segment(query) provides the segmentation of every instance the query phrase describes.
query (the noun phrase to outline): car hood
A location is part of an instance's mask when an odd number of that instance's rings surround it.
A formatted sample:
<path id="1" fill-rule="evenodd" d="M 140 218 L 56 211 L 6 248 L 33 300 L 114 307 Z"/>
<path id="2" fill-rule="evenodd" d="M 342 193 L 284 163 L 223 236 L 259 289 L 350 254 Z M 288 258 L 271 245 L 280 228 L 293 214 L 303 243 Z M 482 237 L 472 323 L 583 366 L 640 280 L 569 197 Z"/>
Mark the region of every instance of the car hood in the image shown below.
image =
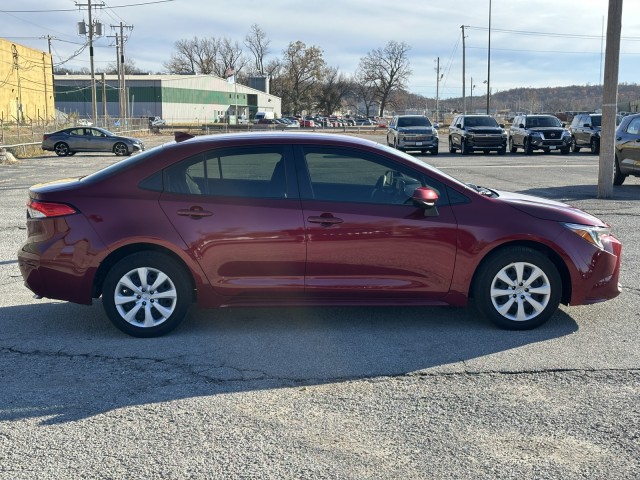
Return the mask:
<path id="1" fill-rule="evenodd" d="M 600 219 L 573 206 L 560 202 L 539 197 L 515 193 L 511 192 L 499 191 L 499 199 L 503 202 L 520 211 L 540 219 L 559 222 L 576 223 L 576 224 L 598 226 L 606 226 Z"/>

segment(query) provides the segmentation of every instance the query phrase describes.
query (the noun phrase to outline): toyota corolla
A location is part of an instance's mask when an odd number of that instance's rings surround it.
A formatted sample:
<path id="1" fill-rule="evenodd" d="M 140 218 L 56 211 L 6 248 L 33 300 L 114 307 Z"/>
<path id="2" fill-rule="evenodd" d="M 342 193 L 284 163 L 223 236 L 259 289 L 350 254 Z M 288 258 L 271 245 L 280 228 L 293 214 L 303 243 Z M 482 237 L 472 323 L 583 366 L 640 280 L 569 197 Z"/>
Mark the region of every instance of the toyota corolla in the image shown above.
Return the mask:
<path id="1" fill-rule="evenodd" d="M 383 305 L 410 306 L 466 305 L 471 298 L 481 313 L 504 329 L 526 329 L 539 326 L 553 315 L 560 303 L 578 305 L 603 301 L 618 296 L 621 244 L 603 221 L 581 210 L 558 202 L 463 183 L 400 151 L 366 140 L 337 135 L 282 133 L 247 133 L 197 137 L 183 135 L 176 141 L 140 153 L 87 176 L 32 186 L 28 192 L 27 221 L 28 238 L 17 254 L 25 285 L 38 296 L 91 305 L 94 298 L 101 298 L 108 317 L 122 332 L 141 337 L 159 336 L 172 330 L 183 320 L 193 302 L 202 307 L 263 306 Z"/>

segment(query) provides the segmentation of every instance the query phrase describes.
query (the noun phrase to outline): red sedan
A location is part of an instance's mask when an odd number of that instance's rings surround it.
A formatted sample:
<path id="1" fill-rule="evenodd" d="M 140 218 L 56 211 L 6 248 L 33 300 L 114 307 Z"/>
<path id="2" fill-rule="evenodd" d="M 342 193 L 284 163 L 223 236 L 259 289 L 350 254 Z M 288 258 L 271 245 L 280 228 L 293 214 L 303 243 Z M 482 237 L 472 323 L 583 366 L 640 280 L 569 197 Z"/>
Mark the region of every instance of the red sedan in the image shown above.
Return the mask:
<path id="1" fill-rule="evenodd" d="M 621 245 L 605 223 L 588 213 L 558 202 L 465 184 L 401 152 L 373 142 L 344 136 L 294 133 L 246 133 L 189 138 L 184 134 L 179 140 L 123 160 L 88 176 L 33 186 L 29 191 L 27 218 L 28 239 L 17 254 L 26 286 L 39 296 L 86 304 L 100 296 L 110 320 L 122 331 L 141 338 L 167 333 L 182 321 L 193 301 L 202 307 L 290 305 L 466 305 L 470 297 L 484 315 L 503 328 L 532 329 L 550 318 L 560 303 L 578 305 L 603 301 L 618 296 Z"/>

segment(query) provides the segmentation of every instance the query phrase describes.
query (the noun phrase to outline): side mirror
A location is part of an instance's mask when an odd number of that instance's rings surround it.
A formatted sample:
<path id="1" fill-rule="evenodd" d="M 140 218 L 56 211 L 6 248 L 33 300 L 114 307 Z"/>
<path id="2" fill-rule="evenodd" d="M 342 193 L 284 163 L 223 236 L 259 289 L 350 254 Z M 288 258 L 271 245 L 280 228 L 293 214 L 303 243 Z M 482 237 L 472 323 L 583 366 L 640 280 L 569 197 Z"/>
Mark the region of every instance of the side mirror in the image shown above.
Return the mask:
<path id="1" fill-rule="evenodd" d="M 439 128 L 439 124 L 438 123 L 434 123 L 436 124 L 433 124 L 433 128 L 437 129 Z"/>
<path id="2" fill-rule="evenodd" d="M 419 187 L 415 189 L 412 195 L 412 198 L 414 205 L 424 208 L 429 209 L 433 208 L 439 197 L 435 190 L 427 187 Z"/>
<path id="3" fill-rule="evenodd" d="M 505 127 L 505 125 L 504 124 L 500 124 L 498 125 L 499 127 L 504 129 Z"/>
<path id="4" fill-rule="evenodd" d="M 519 123 L 519 128 L 525 128 L 525 125 L 521 123 L 520 125 Z"/>
<path id="5" fill-rule="evenodd" d="M 583 126 L 583 127 L 588 128 L 592 128 L 591 124 L 587 123 L 586 122 Z"/>
<path id="6" fill-rule="evenodd" d="M 456 123 L 456 128 L 461 129 L 462 129 L 462 125 L 463 124 L 459 123 L 457 125 Z"/>

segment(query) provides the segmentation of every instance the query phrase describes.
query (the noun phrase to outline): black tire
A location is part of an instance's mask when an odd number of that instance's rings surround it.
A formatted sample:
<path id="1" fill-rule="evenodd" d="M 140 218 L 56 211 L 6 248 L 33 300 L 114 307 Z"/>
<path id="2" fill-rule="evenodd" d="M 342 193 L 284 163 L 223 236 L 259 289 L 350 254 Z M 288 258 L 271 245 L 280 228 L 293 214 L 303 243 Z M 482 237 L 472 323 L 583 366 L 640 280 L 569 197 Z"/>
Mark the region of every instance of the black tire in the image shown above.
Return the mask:
<path id="1" fill-rule="evenodd" d="M 517 147 L 514 145 L 513 140 L 512 138 L 509 138 L 509 148 L 511 153 L 516 153 L 517 151 Z"/>
<path id="2" fill-rule="evenodd" d="M 438 155 L 439 151 L 438 147 L 437 147 L 434 149 L 430 150 L 431 155 Z"/>
<path id="3" fill-rule="evenodd" d="M 139 252 L 127 256 L 114 265 L 107 274 L 103 285 L 102 300 L 104 308 L 111 322 L 122 332 L 136 337 L 145 338 L 161 336 L 173 330 L 184 320 L 192 302 L 191 279 L 182 266 L 177 261 L 165 254 L 154 252 Z M 153 291 L 149 289 L 160 275 L 167 276 Z M 130 288 L 130 283 L 140 288 L 136 292 Z M 140 279 L 140 272 L 146 272 L 145 279 Z M 116 294 L 121 300 L 116 304 Z M 126 301 L 129 296 L 131 301 Z"/>
<path id="4" fill-rule="evenodd" d="M 120 142 L 119 142 L 114 145 L 113 149 L 113 153 L 117 156 L 126 156 L 130 155 L 128 148 L 124 143 Z"/>
<path id="5" fill-rule="evenodd" d="M 580 152 L 581 147 L 579 147 L 577 146 L 575 137 L 572 137 L 572 142 L 571 147 L 573 152 L 577 153 Z"/>
<path id="6" fill-rule="evenodd" d="M 451 138 L 450 136 L 448 141 L 449 147 L 449 153 L 454 153 L 456 152 L 456 148 L 453 145 L 453 143 Z"/>
<path id="7" fill-rule="evenodd" d="M 562 294 L 561 278 L 556 267 L 550 259 L 541 252 L 525 247 L 509 247 L 492 253 L 481 263 L 474 279 L 473 297 L 476 306 L 482 315 L 502 328 L 513 330 L 524 330 L 538 327 L 547 321 L 557 310 Z M 496 293 L 504 290 L 504 296 Z M 505 277 L 510 282 L 504 282 Z"/>
<path id="8" fill-rule="evenodd" d="M 472 150 L 468 145 L 465 138 L 461 138 L 460 150 L 462 155 L 467 155 L 472 152 Z"/>
<path id="9" fill-rule="evenodd" d="M 570 152 L 570 146 L 568 146 L 560 149 L 561 154 L 564 155 L 568 155 Z"/>
<path id="10" fill-rule="evenodd" d="M 523 148 L 526 155 L 532 155 L 533 151 L 533 149 L 529 138 L 524 139 L 524 143 Z"/>
<path id="11" fill-rule="evenodd" d="M 623 184 L 627 176 L 627 175 L 622 172 L 619 165 L 618 157 L 616 156 L 614 160 L 614 168 L 613 183 L 615 186 L 619 186 Z"/>
<path id="12" fill-rule="evenodd" d="M 599 154 L 600 148 L 600 143 L 598 139 L 596 138 L 592 138 L 590 142 L 590 150 L 592 154 Z"/>
<path id="13" fill-rule="evenodd" d="M 505 155 L 506 153 L 506 147 L 501 147 L 503 148 L 498 149 L 497 152 L 498 155 Z"/>
<path id="14" fill-rule="evenodd" d="M 63 142 L 58 142 L 60 143 L 55 144 L 54 149 L 55 153 L 59 156 L 65 156 L 69 155 L 70 150 L 68 145 L 67 144 Z"/>

